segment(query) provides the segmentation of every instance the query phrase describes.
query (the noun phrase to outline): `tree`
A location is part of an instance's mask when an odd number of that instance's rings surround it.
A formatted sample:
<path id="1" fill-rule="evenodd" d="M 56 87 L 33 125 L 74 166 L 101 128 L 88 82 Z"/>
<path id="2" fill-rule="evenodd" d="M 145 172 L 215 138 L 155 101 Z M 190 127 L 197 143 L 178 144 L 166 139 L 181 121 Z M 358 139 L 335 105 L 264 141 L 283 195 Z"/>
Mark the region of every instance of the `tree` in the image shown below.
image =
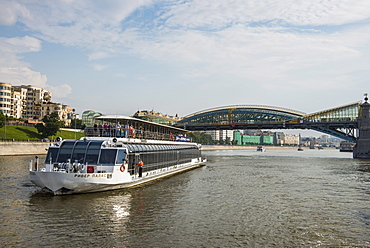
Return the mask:
<path id="1" fill-rule="evenodd" d="M 83 129 L 86 127 L 84 126 L 86 125 L 82 124 L 82 120 L 80 119 L 71 119 L 70 129 L 71 128 Z"/>
<path id="2" fill-rule="evenodd" d="M 213 144 L 213 141 L 211 135 L 201 132 L 190 132 L 186 134 L 188 135 L 187 136 L 192 138 L 192 141 L 197 143 L 204 144 Z"/>
<path id="3" fill-rule="evenodd" d="M 5 125 L 6 118 L 2 111 L 0 111 L 0 128 L 4 127 Z"/>
<path id="4" fill-rule="evenodd" d="M 60 128 L 64 126 L 64 122 L 60 120 L 59 116 L 57 112 L 54 112 L 49 115 L 44 116 L 42 120 L 44 122 L 42 123 L 37 123 L 35 127 L 37 128 L 38 132 L 42 134 L 42 136 L 46 138 L 46 137 L 55 135 L 59 130 Z"/>

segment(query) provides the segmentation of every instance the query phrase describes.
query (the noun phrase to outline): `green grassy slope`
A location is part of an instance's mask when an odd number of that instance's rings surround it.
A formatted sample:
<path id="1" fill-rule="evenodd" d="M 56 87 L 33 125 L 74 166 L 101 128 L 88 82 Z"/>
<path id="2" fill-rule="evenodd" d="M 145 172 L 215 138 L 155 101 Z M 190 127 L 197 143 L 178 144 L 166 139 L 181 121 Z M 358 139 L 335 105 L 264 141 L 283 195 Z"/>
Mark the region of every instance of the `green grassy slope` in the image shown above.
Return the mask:
<path id="1" fill-rule="evenodd" d="M 7 126 L 2 128 L 0 128 L 0 139 L 4 139 L 6 137 L 6 139 L 33 139 L 38 140 L 42 139 L 42 136 L 38 133 L 36 128 L 34 127 L 29 127 L 11 126 Z M 78 139 L 84 136 L 83 133 L 69 131 L 61 130 L 54 136 L 47 137 L 51 140 L 53 140 L 57 137 L 61 137 L 64 139 L 75 139 L 75 137 Z M 5 134 L 5 129 L 6 127 L 6 135 Z"/>

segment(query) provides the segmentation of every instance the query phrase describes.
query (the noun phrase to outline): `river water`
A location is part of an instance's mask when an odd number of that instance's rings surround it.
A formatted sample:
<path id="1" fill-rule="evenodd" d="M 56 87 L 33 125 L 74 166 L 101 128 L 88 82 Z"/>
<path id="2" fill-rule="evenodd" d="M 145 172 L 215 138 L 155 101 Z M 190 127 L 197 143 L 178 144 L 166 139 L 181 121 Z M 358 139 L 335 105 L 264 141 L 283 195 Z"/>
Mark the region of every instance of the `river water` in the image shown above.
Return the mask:
<path id="1" fill-rule="evenodd" d="M 302 152 L 283 149 L 269 149 L 265 152 L 257 152 L 253 150 L 240 150 L 206 151 L 202 154 L 208 158 L 207 166 L 190 171 L 137 188 L 99 193 L 64 196 L 54 196 L 42 193 L 29 182 L 28 174 L 29 162 L 33 156 L 0 156 L 0 247 L 201 247 L 370 247 L 370 161 L 352 159 L 352 153 L 341 153 L 337 150 L 306 150 Z"/>

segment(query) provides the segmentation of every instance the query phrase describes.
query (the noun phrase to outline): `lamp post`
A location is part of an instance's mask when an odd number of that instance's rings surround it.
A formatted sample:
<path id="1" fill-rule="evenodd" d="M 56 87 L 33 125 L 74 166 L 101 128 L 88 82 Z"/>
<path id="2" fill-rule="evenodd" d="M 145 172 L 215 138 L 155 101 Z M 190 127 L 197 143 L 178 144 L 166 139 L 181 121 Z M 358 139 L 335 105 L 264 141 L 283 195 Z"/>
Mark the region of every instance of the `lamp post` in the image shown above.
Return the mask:
<path id="1" fill-rule="evenodd" d="M 3 115 L 5 116 L 4 131 L 4 140 L 6 140 L 6 125 L 7 115 Z"/>
<path id="2" fill-rule="evenodd" d="M 74 117 L 74 128 L 75 130 L 74 129 L 75 137 L 75 141 L 76 139 L 76 118 L 75 109 L 72 109 L 72 110 Z"/>

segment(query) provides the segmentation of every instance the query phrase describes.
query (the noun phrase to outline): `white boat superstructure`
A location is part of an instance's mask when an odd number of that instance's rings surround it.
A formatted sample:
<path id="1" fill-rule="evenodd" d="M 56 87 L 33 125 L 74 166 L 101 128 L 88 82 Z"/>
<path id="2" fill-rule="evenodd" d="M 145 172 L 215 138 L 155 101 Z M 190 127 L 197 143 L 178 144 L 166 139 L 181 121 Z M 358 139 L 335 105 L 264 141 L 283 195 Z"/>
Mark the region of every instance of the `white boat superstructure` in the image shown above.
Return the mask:
<path id="1" fill-rule="evenodd" d="M 40 187 L 52 191 L 55 195 L 96 192 L 131 187 L 174 174 L 205 165 L 206 160 L 201 157 L 200 149 L 200 145 L 190 142 L 181 142 L 150 140 L 146 140 L 127 138 L 95 137 L 86 137 L 79 140 L 60 140 L 49 147 L 44 167 L 39 169 L 40 165 L 37 157 L 30 164 L 30 177 L 32 182 Z M 141 160 L 144 162 L 144 166 L 140 168 L 137 163 Z"/>

